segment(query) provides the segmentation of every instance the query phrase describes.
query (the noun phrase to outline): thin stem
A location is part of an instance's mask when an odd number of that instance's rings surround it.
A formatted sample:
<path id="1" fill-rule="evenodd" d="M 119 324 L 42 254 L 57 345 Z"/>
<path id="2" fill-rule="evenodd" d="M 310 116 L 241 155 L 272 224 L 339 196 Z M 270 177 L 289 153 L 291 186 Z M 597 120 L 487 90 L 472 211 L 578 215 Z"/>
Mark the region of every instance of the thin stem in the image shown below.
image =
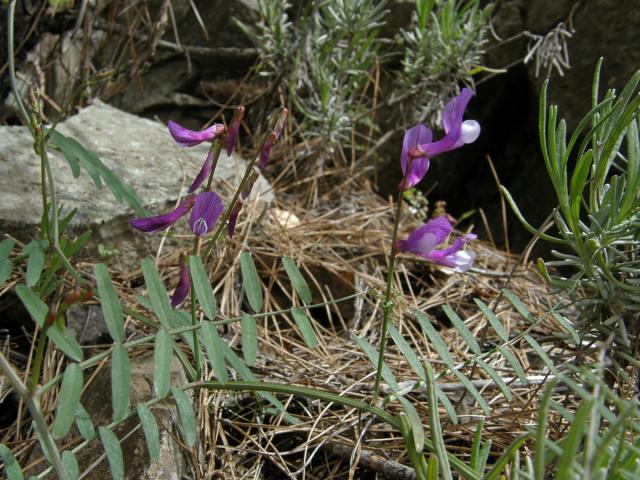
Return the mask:
<path id="1" fill-rule="evenodd" d="M 52 245 L 53 243 L 49 226 L 49 215 L 48 211 L 49 207 L 47 197 L 46 179 L 45 166 L 44 161 L 41 155 L 40 175 L 41 187 L 41 194 L 43 214 L 43 225 L 45 232 L 46 237 L 49 241 L 49 245 Z"/>
<path id="2" fill-rule="evenodd" d="M 206 192 L 210 192 L 212 188 L 213 178 L 222 149 L 223 144 L 220 140 L 216 139 L 211 148 L 213 156 L 212 165 L 205 189 Z M 192 332 L 194 348 L 194 358 L 196 378 L 200 379 L 202 374 L 198 333 L 196 328 Z M 191 312 L 192 326 L 197 326 L 199 322 L 197 317 L 196 296 L 195 287 L 192 281 L 190 290 L 191 306 Z M 200 236 L 194 235 L 193 256 L 200 256 L 201 240 Z"/>
<path id="3" fill-rule="evenodd" d="M 47 332 L 49 327 L 46 323 L 40 331 L 38 341 L 35 353 L 33 367 L 32 367 L 29 391 L 30 394 L 33 395 L 37 388 L 39 379 L 45 350 L 46 346 Z"/>
<path id="4" fill-rule="evenodd" d="M 213 158 L 211 170 L 207 183 L 205 191 L 209 192 L 212 188 L 212 184 L 214 175 L 223 146 L 222 142 L 216 139 L 212 147 L 213 151 Z"/>
<path id="5" fill-rule="evenodd" d="M 196 375 L 197 379 L 200 379 L 202 374 L 201 367 L 200 352 L 198 336 L 198 329 L 193 329 L 192 334 L 194 349 L 194 359 Z M 196 301 L 196 295 L 194 282 L 192 280 L 190 289 L 191 303 L 191 310 L 192 326 L 197 327 L 198 323 Z M 200 252 L 200 237 L 196 235 L 195 237 L 194 244 L 193 255 L 197 256 Z"/>
<path id="6" fill-rule="evenodd" d="M 49 185 L 49 193 L 51 200 L 50 205 L 51 217 L 52 221 L 50 226 L 53 229 L 52 234 L 54 247 L 59 251 L 59 225 L 58 210 L 57 197 L 52 169 L 51 167 L 46 149 L 46 143 L 43 136 L 40 137 L 40 151 L 41 161 L 44 165 Z"/>
<path id="7" fill-rule="evenodd" d="M 59 480 L 70 480 L 63 466 L 60 454 L 55 442 L 47 426 L 46 421 L 36 401 L 28 391 L 26 387 L 10 363 L 0 351 L 0 367 L 5 373 L 10 382 L 13 386 L 15 391 L 20 395 L 27 406 L 35 422 L 35 426 L 43 443 L 43 447 L 49 452 L 53 468 Z"/>
<path id="8" fill-rule="evenodd" d="M 14 25 L 16 0 L 10 0 L 7 21 L 7 37 L 8 55 L 9 73 L 10 81 L 16 104 L 17 104 L 24 124 L 33 133 L 33 128 L 30 123 L 29 119 L 29 115 L 23 102 L 17 86 L 15 67 L 14 36 Z"/>
<path id="9" fill-rule="evenodd" d="M 392 293 L 393 287 L 393 277 L 395 269 L 395 262 L 398 252 L 395 245 L 396 244 L 404 197 L 402 189 L 400 188 L 397 200 L 394 224 L 391 243 L 390 257 L 386 283 L 386 291 L 382 306 L 383 314 L 383 318 L 380 336 L 380 343 L 377 368 L 373 395 L 372 404 L 376 402 L 379 396 L 382 369 L 384 364 L 384 354 L 386 343 L 386 339 L 390 314 L 393 309 Z"/>

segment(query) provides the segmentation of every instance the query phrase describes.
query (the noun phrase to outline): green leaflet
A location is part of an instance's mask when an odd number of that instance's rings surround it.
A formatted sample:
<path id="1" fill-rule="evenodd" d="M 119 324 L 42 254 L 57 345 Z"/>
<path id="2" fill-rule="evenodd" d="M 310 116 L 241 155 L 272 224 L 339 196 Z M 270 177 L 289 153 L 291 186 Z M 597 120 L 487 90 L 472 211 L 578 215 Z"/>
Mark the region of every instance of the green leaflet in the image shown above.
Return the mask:
<path id="1" fill-rule="evenodd" d="M 528 380 L 523 368 L 521 364 L 515 355 L 506 347 L 498 345 L 497 347 L 500 352 L 505 358 L 512 368 L 518 377 L 522 385 L 524 386 L 528 385 Z"/>
<path id="2" fill-rule="evenodd" d="M 189 268 L 191 277 L 198 301 L 202 309 L 209 320 L 215 320 L 216 312 L 216 302 L 211 285 L 200 256 L 189 256 Z"/>
<path id="3" fill-rule="evenodd" d="M 171 389 L 172 395 L 175 400 L 177 405 L 182 427 L 182 431 L 186 442 L 189 447 L 195 446 L 197 438 L 196 419 L 191 400 L 185 392 L 179 388 L 173 387 Z"/>
<path id="4" fill-rule="evenodd" d="M 97 286 L 100 297 L 102 310 L 107 328 L 111 336 L 116 343 L 120 343 L 124 342 L 124 327 L 123 312 L 118 297 L 117 293 L 114 287 L 106 265 L 102 264 L 97 264 L 94 268 L 94 272 L 96 279 Z"/>
<path id="5" fill-rule="evenodd" d="M 400 401 L 410 423 L 416 451 L 420 454 L 423 450 L 424 446 L 424 429 L 420 417 L 412 403 L 401 395 L 393 395 Z"/>
<path id="6" fill-rule="evenodd" d="M 55 345 L 58 348 L 73 360 L 77 362 L 82 361 L 83 357 L 82 349 L 73 336 L 65 327 L 61 328 L 55 323 L 47 329 L 47 335 L 48 337 Z"/>
<path id="7" fill-rule="evenodd" d="M 118 439 L 112 431 L 105 427 L 100 426 L 99 429 L 99 435 L 105 451 L 110 468 L 112 477 L 113 480 L 124 480 L 124 464 L 122 450 Z"/>
<path id="8" fill-rule="evenodd" d="M 95 428 L 93 423 L 88 413 L 82 405 L 83 404 L 78 403 L 75 414 L 75 420 L 79 431 L 83 438 L 88 439 L 92 438 L 95 434 Z"/>
<path id="9" fill-rule="evenodd" d="M 125 203 L 135 210 L 137 216 L 144 216 L 146 212 L 140 199 L 132 188 L 128 185 L 123 184 L 120 180 L 100 159 L 94 152 L 86 149 L 77 141 L 74 138 L 68 137 L 54 130 L 47 130 L 50 145 L 60 150 L 70 166 L 74 177 L 78 177 L 80 173 L 80 164 L 85 169 L 98 188 L 102 188 L 102 179 L 104 181 L 116 199 L 120 202 Z"/>
<path id="10" fill-rule="evenodd" d="M 241 319 L 241 330 L 242 348 L 244 359 L 247 365 L 252 366 L 255 364 L 257 353 L 257 343 L 256 320 L 251 316 L 243 312 Z"/>
<path id="11" fill-rule="evenodd" d="M 4 445 L 5 444 L 0 444 L 0 456 L 4 464 L 4 471 L 7 476 L 7 480 L 24 480 L 23 474 L 19 464 L 9 448 Z"/>
<path id="12" fill-rule="evenodd" d="M 506 342 L 509 340 L 509 336 L 501 321 L 496 317 L 488 306 L 478 299 L 473 300 L 480 309 L 496 332 L 501 339 Z"/>
<path id="13" fill-rule="evenodd" d="M 311 348 L 315 348 L 318 344 L 317 339 L 310 320 L 306 312 L 302 309 L 298 307 L 293 307 L 291 310 L 292 315 L 296 324 L 299 329 L 306 344 Z"/>
<path id="14" fill-rule="evenodd" d="M 150 458 L 152 462 L 158 460 L 160 456 L 160 446 L 159 433 L 157 423 L 153 414 L 149 407 L 141 403 L 137 405 L 137 413 L 142 425 Z"/>
<path id="15" fill-rule="evenodd" d="M 173 327 L 173 310 L 171 306 L 169 297 L 167 293 L 161 278 L 153 262 L 150 258 L 144 258 L 141 263 L 141 269 L 145 280 L 152 309 L 159 321 L 165 328 L 169 329 Z"/>
<path id="16" fill-rule="evenodd" d="M 111 382 L 112 388 L 112 397 L 113 419 L 116 422 L 123 420 L 129 414 L 131 374 L 130 369 L 128 353 L 125 347 L 121 344 L 117 344 L 114 348 L 112 354 Z"/>
<path id="17" fill-rule="evenodd" d="M 61 459 L 64 469 L 71 480 L 77 480 L 79 477 L 79 470 L 78 463 L 75 456 L 71 450 L 67 450 L 62 453 Z"/>
<path id="18" fill-rule="evenodd" d="M 223 340 L 219 337 L 215 326 L 208 322 L 202 322 L 201 327 L 201 331 L 202 341 L 204 344 L 210 364 L 216 377 L 221 383 L 225 383 L 228 381 L 228 377 L 225 362 L 225 357 L 223 347 Z"/>
<path id="19" fill-rule="evenodd" d="M 419 323 L 423 331 L 433 345 L 441 359 L 450 369 L 454 370 L 454 361 L 443 339 L 438 333 L 427 316 L 420 312 L 415 312 Z"/>
<path id="20" fill-rule="evenodd" d="M 15 245 L 15 241 L 9 238 L 5 238 L 0 244 L 0 286 L 4 283 L 11 273 L 13 269 L 13 263 L 10 259 L 9 256 L 12 250 Z"/>
<path id="21" fill-rule="evenodd" d="M 66 369 L 63 376 L 58 402 L 57 412 L 52 431 L 53 436 L 57 439 L 64 437 L 68 432 L 74 420 L 76 411 L 79 404 L 83 386 L 83 376 L 82 371 L 77 363 L 71 363 Z"/>
<path id="22" fill-rule="evenodd" d="M 49 310 L 47 306 L 30 288 L 25 285 L 20 284 L 15 287 L 16 293 L 26 308 L 32 318 L 41 329 L 44 325 L 45 319 Z"/>
<path id="23" fill-rule="evenodd" d="M 453 311 L 449 305 L 445 304 L 442 308 L 444 312 L 452 323 L 455 328 L 461 336 L 465 341 L 473 353 L 477 355 L 481 355 L 481 350 L 480 346 L 472 333 L 466 326 L 460 317 Z"/>
<path id="24" fill-rule="evenodd" d="M 164 329 L 160 329 L 157 334 L 155 339 L 154 354 L 154 381 L 155 395 L 160 398 L 165 397 L 169 391 L 171 372 L 171 368 L 173 345 L 173 341 L 170 335 Z"/>
<path id="25" fill-rule="evenodd" d="M 262 299 L 263 301 L 261 283 L 254 263 L 250 253 L 245 251 L 241 253 L 240 260 L 243 285 L 248 301 L 253 311 L 257 313 L 262 309 Z"/>
<path id="26" fill-rule="evenodd" d="M 312 295 L 308 284 L 292 259 L 286 256 L 281 259 L 286 272 L 291 282 L 293 287 L 305 304 L 310 304 L 312 301 Z"/>
<path id="27" fill-rule="evenodd" d="M 23 253 L 27 254 L 27 266 L 25 283 L 26 283 L 28 287 L 32 287 L 39 281 L 44 265 L 45 257 L 41 241 L 37 240 L 33 240 L 23 248 Z"/>

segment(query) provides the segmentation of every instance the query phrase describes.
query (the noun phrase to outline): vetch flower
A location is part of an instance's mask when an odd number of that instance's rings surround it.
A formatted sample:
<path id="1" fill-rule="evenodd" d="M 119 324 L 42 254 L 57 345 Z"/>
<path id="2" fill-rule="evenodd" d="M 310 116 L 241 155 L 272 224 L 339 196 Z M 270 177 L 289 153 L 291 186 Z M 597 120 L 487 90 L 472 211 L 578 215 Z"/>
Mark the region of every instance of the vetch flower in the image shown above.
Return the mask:
<path id="1" fill-rule="evenodd" d="M 206 159 L 202 166 L 200 171 L 189 188 L 188 193 L 190 194 L 196 191 L 199 187 L 209 176 L 211 172 L 213 165 L 213 152 L 210 150 L 207 155 Z"/>
<path id="2" fill-rule="evenodd" d="M 230 214 L 228 222 L 228 237 L 231 239 L 234 233 L 238 217 L 244 203 L 248 198 L 257 179 L 259 175 L 258 171 L 254 166 L 254 170 L 251 175 L 248 179 L 245 187 L 241 193 L 234 206 Z"/>
<path id="3" fill-rule="evenodd" d="M 443 109 L 442 118 L 445 135 L 438 141 L 432 143 L 432 131 L 422 125 L 417 125 L 408 130 L 404 137 L 401 163 L 404 179 L 400 186 L 401 190 L 407 190 L 417 184 L 425 175 L 429 167 L 429 158 L 473 142 L 477 139 L 480 133 L 480 126 L 476 120 L 463 120 L 465 110 L 473 94 L 469 88 L 463 88 L 460 95 L 448 102 Z"/>
<path id="4" fill-rule="evenodd" d="M 137 218 L 130 220 L 130 224 L 135 228 L 141 231 L 149 233 L 166 229 L 187 213 L 193 206 L 195 200 L 195 196 L 189 196 L 183 199 L 182 199 L 177 208 L 168 213 L 155 216 L 141 218 Z"/>
<path id="5" fill-rule="evenodd" d="M 227 133 L 226 146 L 226 150 L 227 156 L 230 156 L 235 146 L 244 114 L 245 108 L 244 106 L 240 106 L 235 109 L 233 117 L 230 123 L 229 128 Z"/>
<path id="6" fill-rule="evenodd" d="M 189 221 L 191 229 L 195 234 L 202 237 L 214 227 L 223 210 L 223 204 L 219 196 L 214 192 L 204 192 L 196 197 Z"/>
<path id="7" fill-rule="evenodd" d="M 405 134 L 403 141 L 403 146 L 401 156 L 401 165 L 404 177 L 401 187 L 402 190 L 406 190 L 419 183 L 426 174 L 430 165 L 429 160 L 426 156 L 414 158 L 409 153 L 423 144 L 428 144 L 432 139 L 432 131 L 424 125 L 418 124 L 408 130 Z"/>
<path id="8" fill-rule="evenodd" d="M 168 128 L 171 135 L 180 146 L 187 147 L 194 146 L 206 141 L 210 141 L 214 139 L 225 131 L 224 125 L 220 124 L 215 124 L 201 131 L 196 131 L 188 129 L 173 121 L 168 121 Z"/>
<path id="9" fill-rule="evenodd" d="M 130 223 L 134 228 L 147 233 L 166 229 L 191 210 L 190 223 L 191 230 L 198 236 L 202 236 L 212 229 L 223 211 L 223 203 L 219 196 L 214 192 L 204 192 L 204 193 L 189 196 L 182 200 L 177 208 L 168 213 L 156 216 L 132 219 Z"/>
<path id="10" fill-rule="evenodd" d="M 465 272 L 471 267 L 476 256 L 474 252 L 462 250 L 467 241 L 476 239 L 475 233 L 456 238 L 448 248 L 436 249 L 438 245 L 442 244 L 452 232 L 452 226 L 445 216 L 440 216 L 417 228 L 411 232 L 406 240 L 398 240 L 395 245 L 396 250 L 403 253 L 409 252 L 431 261 L 437 264 L 451 268 L 459 272 Z"/>
<path id="11" fill-rule="evenodd" d="M 275 142 L 281 134 L 283 130 L 286 119 L 288 115 L 288 111 L 285 107 L 281 107 L 279 116 L 276 122 L 274 129 L 270 132 L 266 142 L 265 143 L 262 150 L 259 163 L 259 167 L 261 170 L 264 169 L 268 161 L 272 147 Z"/>
<path id="12" fill-rule="evenodd" d="M 180 271 L 178 283 L 171 298 L 171 304 L 174 308 L 181 304 L 186 299 L 189 294 L 191 287 L 191 281 L 189 269 L 182 254 L 179 261 Z"/>

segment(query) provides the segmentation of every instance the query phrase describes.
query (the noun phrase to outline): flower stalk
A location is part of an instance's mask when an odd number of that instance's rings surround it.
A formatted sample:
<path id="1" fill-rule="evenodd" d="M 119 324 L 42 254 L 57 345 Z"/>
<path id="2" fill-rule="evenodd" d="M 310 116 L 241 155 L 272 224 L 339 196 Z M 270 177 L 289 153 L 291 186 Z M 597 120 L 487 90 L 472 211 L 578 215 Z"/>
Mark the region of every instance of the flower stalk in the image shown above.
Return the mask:
<path id="1" fill-rule="evenodd" d="M 395 268 L 396 258 L 399 252 L 396 247 L 396 243 L 398 235 L 400 219 L 402 214 L 402 210 L 404 197 L 403 192 L 400 190 L 397 197 L 393 231 L 392 235 L 388 269 L 386 281 L 386 288 L 382 306 L 383 318 L 380 335 L 380 344 L 378 356 L 378 361 L 373 394 L 372 404 L 375 404 L 379 396 L 382 370 L 384 362 L 384 355 L 388 326 L 394 305 L 392 298 L 393 290 L 393 279 Z"/>
<path id="2" fill-rule="evenodd" d="M 205 189 L 206 192 L 210 192 L 212 189 L 213 178 L 223 146 L 223 143 L 217 139 L 212 143 L 210 154 L 213 155 L 211 168 Z M 202 373 L 200 355 L 199 341 L 197 331 L 195 328 L 192 333 L 194 348 L 194 358 L 196 377 L 200 379 Z M 191 313 L 192 325 L 195 327 L 198 323 L 196 303 L 196 295 L 194 283 L 191 282 L 190 294 L 191 302 Z M 193 255 L 199 255 L 201 247 L 201 238 L 198 234 L 194 235 Z"/>

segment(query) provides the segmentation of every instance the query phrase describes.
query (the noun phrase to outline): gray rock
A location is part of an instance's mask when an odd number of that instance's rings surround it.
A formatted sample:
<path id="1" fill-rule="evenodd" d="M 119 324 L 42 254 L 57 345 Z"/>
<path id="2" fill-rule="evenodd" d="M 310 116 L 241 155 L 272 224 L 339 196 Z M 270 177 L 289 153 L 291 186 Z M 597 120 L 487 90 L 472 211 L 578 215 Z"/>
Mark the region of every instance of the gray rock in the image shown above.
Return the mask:
<path id="1" fill-rule="evenodd" d="M 103 162 L 125 183 L 133 187 L 147 208 L 157 211 L 165 211 L 173 206 L 181 191 L 181 186 L 185 192 L 199 170 L 207 154 L 208 146 L 202 145 L 184 149 L 175 144 L 163 124 L 126 113 L 97 100 L 93 104 L 57 126 L 58 131 L 77 140 L 87 148 L 96 152 Z M 40 162 L 33 150 L 33 140 L 25 127 L 1 126 L 0 131 L 0 190 L 2 194 L 0 205 L 0 232 L 6 232 L 23 239 L 35 234 L 41 216 L 40 183 Z M 107 188 L 98 189 L 84 170 L 76 179 L 60 153 L 51 149 L 50 154 L 59 201 L 66 211 L 76 208 L 78 212 L 71 224 L 78 229 L 93 227 L 96 240 L 120 247 L 122 235 L 132 235 L 137 239 L 148 238 L 133 232 L 126 222 L 134 216 L 130 208 L 117 202 Z M 215 176 L 214 187 L 225 200 L 224 185 L 238 185 L 247 164 L 234 154 L 230 159 L 222 152 Z M 260 176 L 252 193 L 267 201 L 272 199 L 269 183 Z M 230 199 L 231 192 L 227 187 L 226 196 Z"/>
<path id="2" fill-rule="evenodd" d="M 97 343 L 108 334 L 108 332 L 102 311 L 100 305 L 73 304 L 66 313 L 66 323 L 67 327 L 74 335 L 77 341 L 82 345 L 93 345 Z"/>

